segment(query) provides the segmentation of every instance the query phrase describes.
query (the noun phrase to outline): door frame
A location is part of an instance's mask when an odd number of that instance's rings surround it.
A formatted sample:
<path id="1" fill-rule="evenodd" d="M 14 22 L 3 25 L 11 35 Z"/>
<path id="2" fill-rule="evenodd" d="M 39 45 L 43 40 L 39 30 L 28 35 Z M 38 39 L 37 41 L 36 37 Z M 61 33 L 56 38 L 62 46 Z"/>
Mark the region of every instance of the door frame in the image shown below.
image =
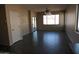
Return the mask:
<path id="1" fill-rule="evenodd" d="M 32 32 L 36 31 L 37 27 L 36 18 L 34 15 L 31 20 L 31 24 L 32 24 L 31 28 Z"/>

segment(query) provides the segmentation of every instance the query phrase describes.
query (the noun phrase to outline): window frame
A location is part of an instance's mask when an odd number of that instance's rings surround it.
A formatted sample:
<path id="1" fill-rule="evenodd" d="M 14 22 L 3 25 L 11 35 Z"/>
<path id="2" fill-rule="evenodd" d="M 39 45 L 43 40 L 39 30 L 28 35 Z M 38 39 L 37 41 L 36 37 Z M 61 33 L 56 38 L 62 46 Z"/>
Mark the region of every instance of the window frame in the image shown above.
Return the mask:
<path id="1" fill-rule="evenodd" d="M 55 14 L 50 14 L 53 15 L 59 15 L 59 23 L 57 24 L 44 24 L 44 23 L 43 21 L 43 25 L 49 25 L 47 26 L 55 25 L 55 26 L 60 24 L 60 17 L 59 13 Z M 44 15 L 43 14 L 43 16 L 44 16 Z M 44 19 L 43 20 L 44 22 Z"/>

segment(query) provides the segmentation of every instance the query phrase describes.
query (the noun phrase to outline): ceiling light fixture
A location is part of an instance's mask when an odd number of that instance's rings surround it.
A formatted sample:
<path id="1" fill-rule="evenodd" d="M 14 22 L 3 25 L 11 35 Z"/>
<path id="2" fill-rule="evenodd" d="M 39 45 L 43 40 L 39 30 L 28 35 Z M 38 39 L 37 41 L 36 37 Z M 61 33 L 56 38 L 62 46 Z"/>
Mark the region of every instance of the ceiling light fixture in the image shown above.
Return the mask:
<path id="1" fill-rule="evenodd" d="M 46 15 L 51 15 L 51 13 L 48 9 L 47 7 L 44 13 Z"/>

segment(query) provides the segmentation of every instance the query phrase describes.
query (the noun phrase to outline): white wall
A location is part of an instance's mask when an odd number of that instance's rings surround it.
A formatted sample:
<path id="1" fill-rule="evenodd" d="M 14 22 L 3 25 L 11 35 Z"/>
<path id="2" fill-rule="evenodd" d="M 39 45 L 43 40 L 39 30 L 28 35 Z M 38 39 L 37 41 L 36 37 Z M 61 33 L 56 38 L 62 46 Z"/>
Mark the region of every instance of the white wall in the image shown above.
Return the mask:
<path id="1" fill-rule="evenodd" d="M 29 18 L 28 17 L 30 16 L 28 15 L 28 10 L 26 9 L 26 7 L 20 5 L 6 5 L 5 9 L 6 8 L 6 18 L 7 18 L 7 24 L 8 24 L 9 40 L 10 41 L 10 45 L 11 45 L 17 41 L 20 41 L 16 39 L 14 40 L 12 39 L 11 24 L 10 21 L 11 19 L 10 19 L 10 16 L 12 16 L 12 15 L 10 15 L 10 12 L 17 12 L 19 14 L 19 17 L 21 22 L 20 24 L 20 30 L 21 30 L 21 37 L 24 35 L 30 33 L 30 31 L 29 31 Z M 15 18 L 14 18 L 15 19 Z M 16 41 L 15 40 L 16 40 Z"/>

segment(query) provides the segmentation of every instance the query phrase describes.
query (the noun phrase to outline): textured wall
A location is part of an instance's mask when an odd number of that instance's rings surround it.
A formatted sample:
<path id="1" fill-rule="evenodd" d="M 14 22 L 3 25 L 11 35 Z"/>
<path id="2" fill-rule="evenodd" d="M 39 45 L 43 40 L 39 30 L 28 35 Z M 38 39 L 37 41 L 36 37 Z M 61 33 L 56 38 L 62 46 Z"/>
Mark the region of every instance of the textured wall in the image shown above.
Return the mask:
<path id="1" fill-rule="evenodd" d="M 20 24 L 20 28 L 21 32 L 20 32 L 22 37 L 24 35 L 30 33 L 29 28 L 29 20 L 28 16 L 29 18 L 28 11 L 24 6 L 18 5 L 6 5 L 6 16 L 8 25 L 8 29 L 9 35 L 10 45 L 11 45 L 17 41 L 19 41 L 17 39 L 13 40 L 12 41 L 11 30 L 12 32 L 10 22 L 10 16 L 13 16 L 9 14 L 11 13 L 9 12 L 15 12 L 19 14 Z M 16 19 L 15 17 L 14 19 Z M 19 38 L 19 40 L 20 40 L 20 39 Z M 16 40 L 16 41 L 15 42 L 15 40 Z"/>
<path id="2" fill-rule="evenodd" d="M 79 42 L 79 35 L 76 31 L 76 26 L 77 22 L 75 21 L 77 21 L 76 16 L 76 5 L 70 5 L 67 9 L 65 15 L 65 25 L 67 34 L 73 44 L 74 43 Z"/>

